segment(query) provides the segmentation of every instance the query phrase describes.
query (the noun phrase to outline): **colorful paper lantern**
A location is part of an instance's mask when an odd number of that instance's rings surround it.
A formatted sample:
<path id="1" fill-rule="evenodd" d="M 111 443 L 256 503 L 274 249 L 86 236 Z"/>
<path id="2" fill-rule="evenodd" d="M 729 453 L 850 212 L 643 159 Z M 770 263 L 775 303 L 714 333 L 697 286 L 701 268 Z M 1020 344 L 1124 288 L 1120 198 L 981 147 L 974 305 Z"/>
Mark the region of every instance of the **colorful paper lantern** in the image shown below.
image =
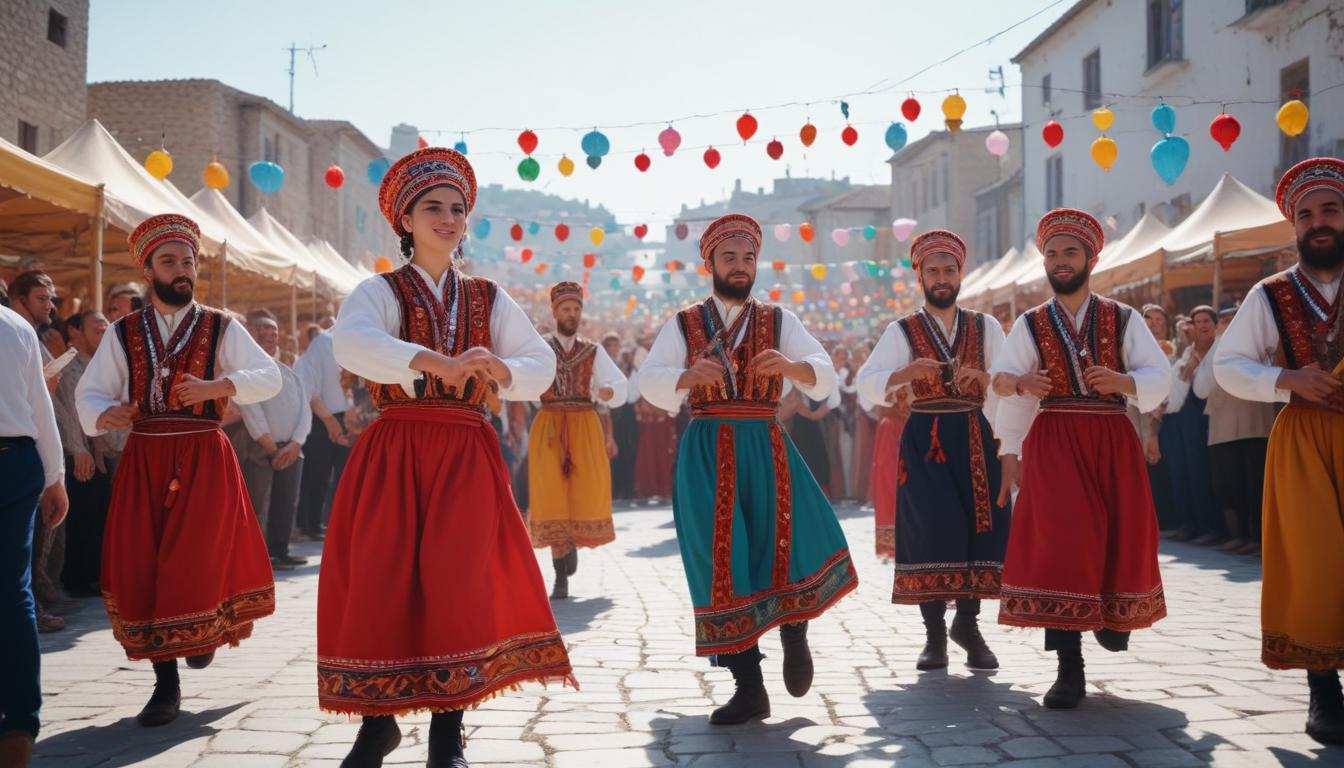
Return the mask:
<path id="1" fill-rule="evenodd" d="M 600 227 L 593 227 L 590 231 L 589 238 L 594 247 L 600 247 L 605 238 L 605 231 Z"/>
<path id="2" fill-rule="evenodd" d="M 945 98 L 942 104 L 942 111 L 945 117 L 945 124 L 950 132 L 955 132 L 960 129 L 967 106 L 964 98 L 955 92 Z"/>
<path id="3" fill-rule="evenodd" d="M 558 241 L 563 242 L 570 236 L 570 229 L 567 224 L 562 222 L 555 225 L 554 230 L 554 235 Z"/>
<path id="4" fill-rule="evenodd" d="M 789 224 L 785 223 L 783 224 L 776 224 L 773 228 L 774 237 L 779 242 L 785 242 L 789 241 L 791 228 Z"/>
<path id="5" fill-rule="evenodd" d="M 534 158 L 529 156 L 524 158 L 519 164 L 517 170 L 519 177 L 523 180 L 529 182 L 535 181 L 538 177 L 540 172 L 540 163 Z"/>
<path id="6" fill-rule="evenodd" d="M 848 243 L 850 239 L 850 234 L 848 230 L 843 228 L 837 228 L 832 230 L 831 234 L 831 238 L 838 247 L 845 247 Z"/>
<path id="7" fill-rule="evenodd" d="M 799 134 L 801 143 L 805 147 L 810 147 L 815 140 L 817 135 L 817 128 L 808 121 L 800 130 Z"/>
<path id="8" fill-rule="evenodd" d="M 772 260 L 772 267 L 775 272 L 785 272 L 787 268 L 786 262 L 783 260 Z"/>
<path id="9" fill-rule="evenodd" d="M 249 178 L 258 189 L 265 193 L 276 193 L 283 187 L 284 179 L 284 170 L 280 165 L 269 161 L 259 161 L 251 164 L 248 169 Z"/>
<path id="10" fill-rule="evenodd" d="M 774 139 L 766 145 L 766 152 L 769 157 L 774 160 L 779 160 L 782 156 L 784 149 L 783 145 L 778 139 Z"/>
<path id="11" fill-rule="evenodd" d="M 420 149 L 424 149 L 429 146 L 428 141 L 422 136 L 417 138 L 417 147 Z"/>
<path id="12" fill-rule="evenodd" d="M 809 272 L 813 278 L 819 281 L 824 280 L 827 273 L 826 265 L 818 263 L 819 264 L 814 264 L 809 267 Z"/>
<path id="13" fill-rule="evenodd" d="M 633 227 L 633 234 L 642 241 L 648 232 L 648 226 L 641 223 Z"/>
<path id="14" fill-rule="evenodd" d="M 647 171 L 651 165 L 651 158 L 645 153 L 642 150 L 634 159 L 634 166 L 642 173 Z"/>
<path id="15" fill-rule="evenodd" d="M 548 270 L 549 264 L 545 262 L 540 262 L 535 266 L 534 270 L 538 275 L 542 274 Z"/>
<path id="16" fill-rule="evenodd" d="M 332 165 L 325 170 L 324 175 L 324 181 L 327 186 L 333 189 L 339 189 L 344 183 L 345 179 L 345 175 L 342 169 L 336 165 Z"/>
<path id="17" fill-rule="evenodd" d="M 527 155 L 532 154 L 538 145 L 538 137 L 532 130 L 524 130 L 517 138 L 518 147 Z"/>
<path id="18" fill-rule="evenodd" d="M 456 151 L 464 155 L 468 154 L 468 146 L 465 140 L 460 140 L 454 143 L 453 148 Z"/>
<path id="19" fill-rule="evenodd" d="M 524 230 L 521 224 L 515 223 L 510 228 L 510 236 L 515 242 L 523 240 L 524 235 Z"/>
<path id="20" fill-rule="evenodd" d="M 906 144 L 908 140 L 908 136 L 906 128 L 901 123 L 892 122 L 886 131 L 884 138 L 886 145 L 894 152 L 900 151 Z"/>
<path id="21" fill-rule="evenodd" d="M 908 122 L 914 122 L 918 117 L 921 111 L 921 105 L 912 95 L 903 101 L 900 108 L 903 115 Z"/>
<path id="22" fill-rule="evenodd" d="M 905 242 L 910 236 L 917 225 L 917 221 L 906 218 L 898 218 L 892 222 L 891 228 L 894 236 L 898 242 Z"/>
<path id="23" fill-rule="evenodd" d="M 228 171 L 226 167 L 216 159 L 206 165 L 203 171 L 203 180 L 204 184 L 207 188 L 219 190 L 227 188 L 230 180 Z"/>
<path id="24" fill-rule="evenodd" d="M 1176 128 L 1176 113 L 1173 107 L 1163 101 L 1153 108 L 1150 114 L 1150 120 L 1155 129 L 1164 134 L 1168 134 L 1174 132 Z"/>
<path id="25" fill-rule="evenodd" d="M 804 290 L 795 290 L 792 294 L 791 298 L 795 304 L 802 304 L 805 300 L 806 296 Z"/>
<path id="26" fill-rule="evenodd" d="M 385 157 L 378 157 L 368 163 L 367 172 L 367 177 L 372 185 L 379 185 L 382 179 L 390 167 L 390 161 Z"/>
<path id="27" fill-rule="evenodd" d="M 748 112 L 738 118 L 736 122 L 736 130 L 745 144 L 757 131 L 758 125 L 757 119 Z"/>
<path id="28" fill-rule="evenodd" d="M 841 135 L 842 141 L 848 146 L 853 146 L 857 141 L 859 137 L 857 130 L 852 125 L 848 125 L 842 130 Z"/>
<path id="29" fill-rule="evenodd" d="M 167 178 L 170 174 L 173 168 L 173 162 L 170 153 L 165 149 L 151 151 L 144 162 L 144 166 L 148 173 L 156 179 L 161 181 Z"/>
<path id="30" fill-rule="evenodd" d="M 678 223 L 674 229 L 674 235 L 679 240 L 685 240 L 689 233 L 689 228 L 687 224 L 683 223 Z"/>
<path id="31" fill-rule="evenodd" d="M 721 159 L 721 155 L 713 146 L 708 147 L 703 155 L 703 161 L 709 169 L 715 169 L 720 163 Z"/>
<path id="32" fill-rule="evenodd" d="M 1185 168 L 1189 158 L 1190 147 L 1186 139 L 1179 136 L 1169 135 L 1153 145 L 1150 151 L 1150 160 L 1157 174 L 1169 185 L 1173 185 Z"/>
<path id="33" fill-rule="evenodd" d="M 877 234 L 877 230 L 875 226 L 871 225 L 866 225 L 862 231 L 863 237 L 868 241 L 873 241 Z"/>
<path id="34" fill-rule="evenodd" d="M 1230 151 L 1230 148 L 1239 136 L 1241 128 L 1238 120 L 1230 114 L 1221 113 L 1211 121 L 1209 131 L 1212 138 L 1226 151 Z"/>
<path id="35" fill-rule="evenodd" d="M 779 302 L 782 296 L 782 291 L 779 287 L 775 287 L 770 289 L 768 295 L 771 302 Z"/>
<path id="36" fill-rule="evenodd" d="M 1064 130 L 1062 125 L 1058 122 L 1052 119 L 1043 126 L 1042 131 L 1042 140 L 1051 148 L 1055 148 L 1064 140 Z"/>
<path id="37" fill-rule="evenodd" d="M 809 243 L 813 241 L 814 233 L 813 227 L 809 222 L 805 222 L 799 225 L 799 235 L 804 241 Z"/>
<path id="38" fill-rule="evenodd" d="M 667 156 L 672 156 L 681 143 L 682 139 L 681 135 L 670 125 L 658 134 L 658 141 L 666 157 Z"/>
<path id="39" fill-rule="evenodd" d="M 1309 109 L 1301 100 L 1293 99 L 1282 105 L 1276 116 L 1277 125 L 1283 133 L 1291 137 L 1295 137 L 1303 133 L 1309 120 Z"/>
<path id="40" fill-rule="evenodd" d="M 384 273 L 391 272 L 393 268 L 393 262 L 386 256 L 379 255 L 375 258 L 374 265 L 375 272 L 380 273 Z"/>
<path id="41" fill-rule="evenodd" d="M 610 143 L 608 138 L 598 130 L 594 129 L 584 135 L 581 139 L 581 148 L 586 156 L 590 167 L 596 169 L 601 163 L 602 158 L 610 152 Z"/>
<path id="42" fill-rule="evenodd" d="M 1108 171 L 1118 157 L 1118 148 L 1115 141 L 1106 136 L 1101 136 L 1092 143 L 1090 150 L 1091 157 L 1098 166 Z"/>
<path id="43" fill-rule="evenodd" d="M 540 224 L 534 221 L 527 224 L 526 229 L 528 235 L 535 235 L 539 233 L 540 229 Z"/>
<path id="44" fill-rule="evenodd" d="M 1009 138 L 1005 133 L 1000 130 L 996 130 L 986 136 L 985 143 L 986 148 L 990 153 L 996 157 L 1002 157 L 1007 153 L 1009 146 Z"/>
<path id="45" fill-rule="evenodd" d="M 575 165 L 573 161 L 563 154 L 562 158 L 558 161 L 557 168 L 560 173 L 563 177 L 569 177 L 575 171 Z"/>
<path id="46" fill-rule="evenodd" d="M 583 264 L 586 269 L 590 269 L 595 266 L 597 259 L 597 254 L 593 253 L 585 253 L 583 256 Z"/>
<path id="47" fill-rule="evenodd" d="M 1113 123 L 1114 119 L 1114 114 L 1109 108 L 1102 106 L 1093 111 L 1092 116 L 1092 120 L 1096 128 L 1101 131 L 1105 131 L 1109 129 Z"/>
<path id="48" fill-rule="evenodd" d="M 530 248 L 523 248 L 519 253 L 519 258 L 521 263 L 526 263 L 530 261 L 534 254 L 533 250 Z"/>
<path id="49" fill-rule="evenodd" d="M 639 283 L 645 274 L 645 268 L 639 265 L 635 265 L 632 269 L 632 278 L 635 283 Z"/>

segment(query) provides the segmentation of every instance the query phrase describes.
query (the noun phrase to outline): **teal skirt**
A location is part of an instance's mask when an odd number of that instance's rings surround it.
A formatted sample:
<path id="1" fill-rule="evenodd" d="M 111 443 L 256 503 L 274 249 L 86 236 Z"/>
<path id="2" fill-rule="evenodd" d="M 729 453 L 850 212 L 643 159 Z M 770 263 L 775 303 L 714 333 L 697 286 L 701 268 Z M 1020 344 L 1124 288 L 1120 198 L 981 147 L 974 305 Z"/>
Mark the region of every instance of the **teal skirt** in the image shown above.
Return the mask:
<path id="1" fill-rule="evenodd" d="M 741 652 L 754 646 L 761 635 L 777 625 L 815 619 L 858 584 L 844 536 L 831 505 L 789 438 L 774 419 L 696 417 L 682 436 L 676 465 L 673 508 L 681 554 L 695 612 L 696 654 L 704 656 Z"/>

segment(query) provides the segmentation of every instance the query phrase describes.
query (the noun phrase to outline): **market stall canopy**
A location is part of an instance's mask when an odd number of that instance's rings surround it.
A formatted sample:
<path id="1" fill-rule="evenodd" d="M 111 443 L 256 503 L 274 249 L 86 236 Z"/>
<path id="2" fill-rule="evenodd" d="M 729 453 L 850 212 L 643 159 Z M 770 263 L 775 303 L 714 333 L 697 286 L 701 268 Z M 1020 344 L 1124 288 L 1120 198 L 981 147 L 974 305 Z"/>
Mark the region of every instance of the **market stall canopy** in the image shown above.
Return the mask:
<path id="1" fill-rule="evenodd" d="M 1105 245 L 1101 253 L 1096 267 L 1093 272 L 1092 285 L 1094 290 L 1105 292 L 1115 286 L 1114 271 L 1124 265 L 1149 255 L 1158 244 L 1171 233 L 1171 229 L 1151 212 L 1147 211 L 1141 219 L 1121 238 Z"/>
<path id="2" fill-rule="evenodd" d="M 99 208 L 100 191 L 97 186 L 0 138 L 0 252 L 21 257 L 52 258 L 69 256 L 87 261 L 89 257 L 90 233 Z"/>
<path id="3" fill-rule="evenodd" d="M 277 220 L 264 207 L 257 210 L 248 220 L 256 230 L 273 243 L 291 253 L 302 252 L 308 255 L 308 263 L 315 265 L 318 269 L 320 278 L 329 282 L 338 296 L 346 296 L 359 282 L 342 271 L 333 270 L 329 272 L 324 268 L 325 260 L 318 257 L 295 235 Z"/>
<path id="4" fill-rule="evenodd" d="M 199 209 L 230 230 L 230 249 L 236 245 L 250 253 L 256 258 L 264 261 L 278 272 L 289 271 L 290 275 L 288 281 L 305 291 L 311 291 L 315 274 L 319 268 L 312 260 L 306 250 L 299 252 L 293 252 L 274 242 L 258 230 L 234 208 L 219 190 L 203 187 L 188 199 Z"/>

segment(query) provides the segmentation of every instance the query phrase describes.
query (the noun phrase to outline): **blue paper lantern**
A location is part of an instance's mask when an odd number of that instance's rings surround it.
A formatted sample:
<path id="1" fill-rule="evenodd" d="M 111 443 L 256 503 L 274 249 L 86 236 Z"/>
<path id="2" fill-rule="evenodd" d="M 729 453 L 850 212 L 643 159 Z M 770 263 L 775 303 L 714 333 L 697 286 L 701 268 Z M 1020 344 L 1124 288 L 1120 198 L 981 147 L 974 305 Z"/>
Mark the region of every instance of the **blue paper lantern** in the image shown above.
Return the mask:
<path id="1" fill-rule="evenodd" d="M 669 272 L 664 271 L 661 275 L 662 281 L 666 284 L 670 284 L 673 275 Z"/>
<path id="2" fill-rule="evenodd" d="M 1171 106 L 1164 102 L 1162 102 L 1153 109 L 1150 116 L 1151 122 L 1155 129 L 1164 134 L 1168 134 L 1175 131 L 1176 121 L 1176 112 Z"/>
<path id="3" fill-rule="evenodd" d="M 266 161 L 259 161 L 251 164 L 248 169 L 249 177 L 253 184 L 264 193 L 277 193 L 282 187 L 284 182 L 284 169 L 274 162 Z"/>
<path id="4" fill-rule="evenodd" d="M 389 160 L 383 156 L 370 161 L 367 170 L 367 177 L 372 184 L 377 185 L 381 183 L 390 166 Z"/>
<path id="5" fill-rule="evenodd" d="M 588 166 L 593 169 L 597 169 L 601 165 L 602 159 L 600 156 L 593 155 L 589 155 L 586 159 Z"/>
<path id="6" fill-rule="evenodd" d="M 609 285 L 612 290 L 619 290 L 620 286 L 620 281 L 619 277 L 612 277 L 610 281 Z"/>
<path id="7" fill-rule="evenodd" d="M 527 226 L 527 231 L 529 235 L 535 235 L 539 232 L 540 228 L 539 223 L 535 222 L 530 222 Z"/>
<path id="8" fill-rule="evenodd" d="M 1189 144 L 1184 138 L 1177 136 L 1167 136 L 1154 144 L 1150 152 L 1150 160 L 1157 174 L 1169 185 L 1173 184 L 1182 173 L 1188 161 L 1190 149 Z"/>
<path id="9" fill-rule="evenodd" d="M 474 233 L 477 238 L 482 239 L 487 238 L 491 230 L 491 222 L 487 219 L 481 219 L 477 221 L 474 229 Z"/>
<path id="10" fill-rule="evenodd" d="M 581 140 L 581 148 L 586 156 L 602 158 L 610 152 L 610 143 L 608 138 L 602 133 L 596 130 L 593 130 L 583 136 Z"/>
<path id="11" fill-rule="evenodd" d="M 885 134 L 885 142 L 892 151 L 899 151 L 905 146 L 908 140 L 908 135 L 904 125 L 898 122 L 893 122 L 888 128 Z"/>
<path id="12" fill-rule="evenodd" d="M 454 150 L 464 155 L 468 154 L 468 148 L 466 143 L 464 140 L 460 140 L 455 142 L 453 146 Z"/>

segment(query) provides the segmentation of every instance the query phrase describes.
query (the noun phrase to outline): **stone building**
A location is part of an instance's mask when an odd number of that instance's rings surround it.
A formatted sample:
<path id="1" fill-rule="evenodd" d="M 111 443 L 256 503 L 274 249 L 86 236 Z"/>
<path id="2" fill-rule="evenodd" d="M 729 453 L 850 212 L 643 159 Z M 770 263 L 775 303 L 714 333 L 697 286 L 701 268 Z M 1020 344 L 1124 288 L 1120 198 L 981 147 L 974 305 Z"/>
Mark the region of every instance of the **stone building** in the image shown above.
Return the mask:
<path id="1" fill-rule="evenodd" d="M 34 154 L 45 153 L 58 144 L 85 120 L 85 111 L 89 8 L 88 0 L 4 0 L 0 18 L 0 137 Z"/>

